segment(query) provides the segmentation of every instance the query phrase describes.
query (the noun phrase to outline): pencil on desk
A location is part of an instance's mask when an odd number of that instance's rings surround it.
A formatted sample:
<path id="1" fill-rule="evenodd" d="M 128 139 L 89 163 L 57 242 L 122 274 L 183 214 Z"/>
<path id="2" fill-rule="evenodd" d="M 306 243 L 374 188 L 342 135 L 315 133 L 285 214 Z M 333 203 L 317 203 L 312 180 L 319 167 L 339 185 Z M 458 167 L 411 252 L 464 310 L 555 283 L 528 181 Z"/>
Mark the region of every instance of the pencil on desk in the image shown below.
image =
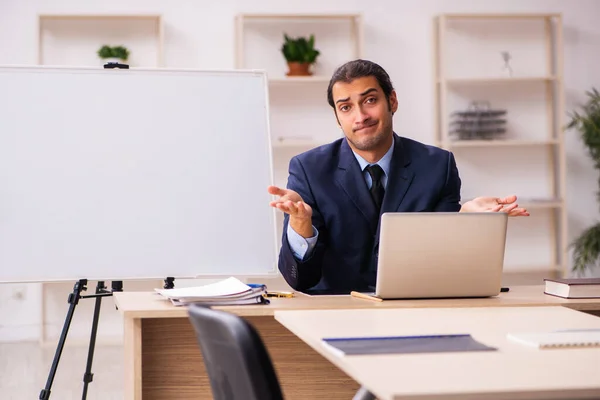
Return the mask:
<path id="1" fill-rule="evenodd" d="M 290 298 L 294 297 L 294 293 L 292 292 L 288 292 L 270 291 L 272 292 L 267 291 L 266 296 L 267 297 L 275 297 L 286 298 Z"/>
<path id="2" fill-rule="evenodd" d="M 363 299 L 380 302 L 384 300 L 383 299 L 368 294 L 355 291 L 351 291 L 351 296 Z"/>

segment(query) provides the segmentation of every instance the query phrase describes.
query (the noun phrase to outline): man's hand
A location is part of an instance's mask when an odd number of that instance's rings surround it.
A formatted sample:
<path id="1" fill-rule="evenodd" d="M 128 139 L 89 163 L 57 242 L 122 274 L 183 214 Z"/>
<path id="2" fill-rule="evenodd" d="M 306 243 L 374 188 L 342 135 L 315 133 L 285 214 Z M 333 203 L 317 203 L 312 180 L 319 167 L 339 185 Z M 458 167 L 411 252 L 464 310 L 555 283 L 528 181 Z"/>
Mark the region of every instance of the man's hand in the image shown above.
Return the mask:
<path id="1" fill-rule="evenodd" d="M 289 223 L 293 230 L 305 238 L 313 237 L 312 218 L 312 208 L 302 200 L 301 196 L 297 192 L 288 189 L 284 189 L 274 186 L 268 186 L 268 192 L 273 195 L 280 196 L 277 200 L 270 202 L 270 206 L 278 209 L 290 215 Z"/>
<path id="2" fill-rule="evenodd" d="M 487 197 L 478 197 L 462 205 L 460 212 L 505 212 L 509 214 L 509 216 L 528 216 L 530 215 L 525 208 L 518 207 L 516 202 L 517 198 L 514 194 L 505 198 Z"/>

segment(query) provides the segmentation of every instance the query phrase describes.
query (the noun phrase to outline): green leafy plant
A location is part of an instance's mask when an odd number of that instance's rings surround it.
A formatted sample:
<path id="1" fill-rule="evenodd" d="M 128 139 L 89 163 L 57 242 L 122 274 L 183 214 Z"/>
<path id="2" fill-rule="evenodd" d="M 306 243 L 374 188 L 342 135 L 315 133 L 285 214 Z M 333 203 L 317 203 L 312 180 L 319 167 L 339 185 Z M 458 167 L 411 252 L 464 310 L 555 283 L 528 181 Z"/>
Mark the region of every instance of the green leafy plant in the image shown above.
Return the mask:
<path id="1" fill-rule="evenodd" d="M 586 93 L 588 100 L 580 112 L 574 112 L 570 115 L 571 119 L 566 128 L 576 128 L 579 132 L 582 140 L 588 150 L 594 164 L 594 168 L 600 171 L 600 93 L 594 88 Z M 573 271 L 581 273 L 591 266 L 597 266 L 600 255 L 600 222 L 583 232 L 571 245 L 574 251 L 573 255 L 574 259 Z M 596 195 L 600 204 L 600 190 Z"/>
<path id="2" fill-rule="evenodd" d="M 316 60 L 320 53 L 314 46 L 315 44 L 315 39 L 313 34 L 307 39 L 304 37 L 292 38 L 285 34 L 284 35 L 285 41 L 281 49 L 283 55 L 288 62 L 295 62 L 313 64 Z"/>
<path id="3" fill-rule="evenodd" d="M 123 60 L 127 60 L 130 54 L 129 50 L 123 46 L 116 46 L 112 47 L 107 45 L 103 45 L 97 52 L 98 56 L 103 59 L 108 58 L 117 58 Z"/>

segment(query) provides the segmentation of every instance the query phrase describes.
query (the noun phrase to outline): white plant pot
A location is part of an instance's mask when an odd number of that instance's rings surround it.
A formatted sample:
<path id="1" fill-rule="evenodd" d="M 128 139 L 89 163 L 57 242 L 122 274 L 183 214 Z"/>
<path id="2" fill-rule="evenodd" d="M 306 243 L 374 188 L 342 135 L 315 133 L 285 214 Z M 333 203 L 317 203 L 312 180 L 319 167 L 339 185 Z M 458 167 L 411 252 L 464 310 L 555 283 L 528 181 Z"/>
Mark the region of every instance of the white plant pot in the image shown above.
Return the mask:
<path id="1" fill-rule="evenodd" d="M 110 57 L 112 58 L 106 58 L 101 60 L 102 64 L 103 65 L 109 63 L 127 63 L 125 62 L 127 61 L 116 58 Z"/>

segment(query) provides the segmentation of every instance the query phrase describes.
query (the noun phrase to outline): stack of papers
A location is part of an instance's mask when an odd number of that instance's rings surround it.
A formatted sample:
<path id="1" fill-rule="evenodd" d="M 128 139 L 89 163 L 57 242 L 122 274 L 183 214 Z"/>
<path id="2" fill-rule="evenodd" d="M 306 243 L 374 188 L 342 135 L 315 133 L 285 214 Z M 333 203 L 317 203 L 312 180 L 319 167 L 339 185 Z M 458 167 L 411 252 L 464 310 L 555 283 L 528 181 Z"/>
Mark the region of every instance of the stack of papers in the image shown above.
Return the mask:
<path id="1" fill-rule="evenodd" d="M 548 332 L 532 332 L 510 333 L 507 336 L 510 340 L 541 349 L 564 348 L 589 347 L 600 347 L 600 329 L 584 329 L 580 330 L 568 330 Z"/>
<path id="2" fill-rule="evenodd" d="M 213 306 L 222 305 L 268 304 L 269 300 L 264 297 L 266 293 L 266 285 L 247 285 L 233 277 L 221 281 L 206 285 L 194 287 L 167 289 L 155 289 L 160 295 L 169 300 L 176 306 L 188 305 L 193 303 Z"/>

